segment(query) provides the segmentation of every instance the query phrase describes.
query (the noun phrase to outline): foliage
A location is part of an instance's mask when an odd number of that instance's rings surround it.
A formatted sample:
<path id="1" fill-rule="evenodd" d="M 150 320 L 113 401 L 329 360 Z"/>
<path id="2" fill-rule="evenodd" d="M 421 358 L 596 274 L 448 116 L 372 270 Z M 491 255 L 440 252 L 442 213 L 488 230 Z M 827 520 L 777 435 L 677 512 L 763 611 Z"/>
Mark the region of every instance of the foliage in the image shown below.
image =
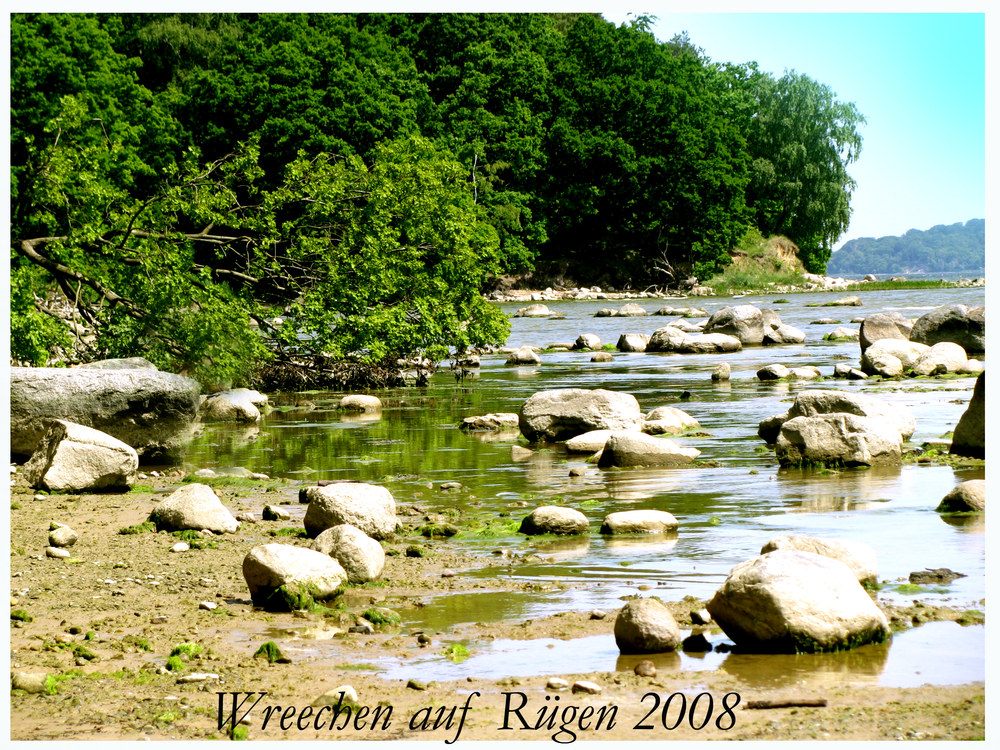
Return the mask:
<path id="1" fill-rule="evenodd" d="M 850 240 L 832 255 L 827 269 L 832 274 L 896 274 L 920 272 L 983 272 L 985 268 L 985 219 L 975 219 L 947 226 L 939 225 L 925 231 L 913 229 L 898 237 L 862 238 Z"/>

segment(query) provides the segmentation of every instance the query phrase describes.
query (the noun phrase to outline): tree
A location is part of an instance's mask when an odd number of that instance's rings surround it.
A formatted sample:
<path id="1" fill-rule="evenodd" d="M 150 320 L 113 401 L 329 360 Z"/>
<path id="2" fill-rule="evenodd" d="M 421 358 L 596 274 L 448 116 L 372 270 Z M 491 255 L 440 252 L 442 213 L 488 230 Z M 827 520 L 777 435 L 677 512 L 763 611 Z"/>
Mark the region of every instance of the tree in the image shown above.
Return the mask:
<path id="1" fill-rule="evenodd" d="M 259 145 L 254 140 L 207 165 L 192 158 L 166 169 L 152 192 L 140 195 L 115 177 L 133 155 L 123 144 L 108 137 L 77 98 L 66 96 L 44 142 L 31 144 L 22 192 L 35 212 L 14 229 L 12 248 L 18 256 L 16 281 L 35 285 L 29 292 L 44 297 L 46 280 L 59 286 L 93 334 L 90 357 L 144 355 L 158 365 L 212 382 L 253 382 L 262 362 L 319 367 L 342 358 L 377 370 L 413 353 L 441 359 L 449 347 L 502 342 L 508 329 L 503 314 L 483 301 L 477 290 L 486 274 L 496 270 L 497 237 L 475 205 L 462 166 L 421 138 L 403 139 L 381 147 L 369 168 L 357 157 L 299 155 L 287 168 L 278 187 L 260 188 Z M 13 351 L 31 352 L 30 334 L 38 325 L 22 325 L 24 304 L 12 310 Z M 46 235 L 24 234 L 25 228 L 50 226 Z"/>
<path id="2" fill-rule="evenodd" d="M 800 258 L 809 272 L 823 273 L 835 242 L 847 228 L 851 216 L 850 199 L 856 184 L 846 168 L 859 157 L 862 141 L 857 128 L 866 121 L 854 104 L 839 102 L 830 88 L 792 70 L 777 80 L 751 66 L 735 66 L 731 69 L 750 96 L 753 104 L 743 121 L 752 162 L 752 176 L 747 192 L 747 204 L 753 212 L 757 227 L 766 235 L 785 235 L 800 247 Z"/>

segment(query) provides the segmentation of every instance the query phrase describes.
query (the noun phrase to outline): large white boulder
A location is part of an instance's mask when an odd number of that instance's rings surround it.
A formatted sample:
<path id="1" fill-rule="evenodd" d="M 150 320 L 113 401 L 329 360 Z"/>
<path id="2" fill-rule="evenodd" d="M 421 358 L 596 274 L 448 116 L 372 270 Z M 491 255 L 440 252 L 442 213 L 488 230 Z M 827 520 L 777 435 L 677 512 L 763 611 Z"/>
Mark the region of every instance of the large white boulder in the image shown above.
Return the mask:
<path id="1" fill-rule="evenodd" d="M 650 337 L 646 334 L 632 333 L 621 334 L 617 342 L 616 347 L 620 352 L 629 352 L 638 353 L 645 352 Z"/>
<path id="2" fill-rule="evenodd" d="M 888 639 L 891 634 L 886 617 L 858 581 L 854 571 L 838 560 L 804 551 L 779 549 L 736 565 L 708 605 L 709 612 L 726 634 L 742 648 L 770 652 L 820 652 L 841 650 Z"/>
<path id="3" fill-rule="evenodd" d="M 356 527 L 372 538 L 380 540 L 394 534 L 397 524 L 395 499 L 385 487 L 363 483 L 346 482 L 317 487 L 308 487 L 300 491 L 300 500 L 308 503 L 303 525 L 310 537 L 315 537 L 328 528 L 342 524 L 349 524 Z"/>
<path id="4" fill-rule="evenodd" d="M 549 534 L 568 535 L 586 534 L 589 528 L 589 521 L 583 513 L 575 509 L 558 506 L 542 506 L 533 510 L 528 516 L 523 519 L 518 532 L 529 535 Z"/>
<path id="5" fill-rule="evenodd" d="M 688 464 L 700 455 L 700 450 L 682 446 L 671 440 L 633 431 L 614 431 L 608 439 L 598 461 L 598 466 L 604 468 L 615 466 L 620 467 L 649 466 L 679 466 Z"/>
<path id="6" fill-rule="evenodd" d="M 232 533 L 238 529 L 239 523 L 232 514 L 224 505 L 210 486 L 197 483 L 192 483 L 183 486 L 172 493 L 154 508 L 150 516 L 159 529 L 174 530 L 207 530 L 217 533 Z"/>
<path id="7" fill-rule="evenodd" d="M 710 316 L 704 330 L 706 334 L 715 333 L 723 334 L 737 338 L 744 345 L 757 345 L 762 343 L 765 335 L 765 320 L 763 311 L 752 305 L 726 306 Z"/>
<path id="8" fill-rule="evenodd" d="M 880 421 L 892 425 L 899 433 L 902 440 L 908 439 L 913 433 L 917 424 L 907 408 L 890 404 L 868 395 L 829 389 L 804 390 L 797 395 L 792 405 L 785 414 L 773 416 L 764 420 L 759 424 L 758 435 L 768 443 L 776 442 L 782 424 L 787 421 L 796 417 L 838 413 L 844 413 L 874 418 Z"/>
<path id="9" fill-rule="evenodd" d="M 678 519 L 668 512 L 652 509 L 636 509 L 638 510 L 621 511 L 610 513 L 604 519 L 599 533 L 608 535 L 625 534 L 659 534 L 674 531 L 678 528 Z"/>
<path id="10" fill-rule="evenodd" d="M 592 454 L 603 449 L 613 430 L 593 430 L 574 437 L 566 441 L 564 444 L 567 450 L 572 453 L 588 453 Z"/>
<path id="11" fill-rule="evenodd" d="M 284 587 L 291 595 L 307 594 L 314 599 L 324 599 L 336 593 L 347 579 L 347 573 L 338 561 L 319 551 L 291 545 L 274 543 L 255 547 L 245 557 L 242 566 L 243 574 L 254 603 L 272 609 L 282 609 L 281 598 L 273 596 L 280 587 Z"/>
<path id="12" fill-rule="evenodd" d="M 530 442 L 564 440 L 589 431 L 601 429 L 620 430 L 639 430 L 643 418 L 638 402 L 632 394 L 600 389 L 592 390 L 572 388 L 542 391 L 534 394 L 525 401 L 519 413 L 519 426 L 522 433 Z"/>
<path id="13" fill-rule="evenodd" d="M 132 447 L 113 437 L 95 429 L 63 420 L 53 420 L 24 469 L 25 477 L 32 487 L 58 492 L 71 492 L 108 489 L 125 489 L 135 483 L 138 464 L 138 454 Z"/>
<path id="14" fill-rule="evenodd" d="M 948 373 L 957 373 L 962 371 L 966 368 L 968 357 L 964 349 L 956 343 L 950 342 L 940 342 L 933 345 L 926 351 L 922 353 L 912 368 L 913 375 L 926 376 Z"/>
<path id="15" fill-rule="evenodd" d="M 917 342 L 886 338 L 875 342 L 865 350 L 861 357 L 860 365 L 862 371 L 868 374 L 879 374 L 885 377 L 895 377 L 885 373 L 894 369 L 894 364 L 890 358 L 898 359 L 903 371 L 911 369 L 916 363 L 922 354 L 931 347 Z"/>
<path id="16" fill-rule="evenodd" d="M 359 529 L 349 524 L 341 524 L 322 531 L 314 540 L 312 548 L 337 560 L 345 570 L 351 583 L 361 583 L 377 579 L 382 572 L 385 562 L 385 555 L 382 545 Z"/>
<path id="17" fill-rule="evenodd" d="M 681 641 L 680 630 L 669 609 L 657 599 L 646 598 L 629 601 L 620 611 L 615 621 L 614 628 L 615 640 L 620 652 L 627 654 L 658 653 L 675 650 Z"/>
<path id="18" fill-rule="evenodd" d="M 843 413 L 834 413 L 807 417 L 797 417 L 787 421 L 782 425 L 775 447 L 776 456 L 781 466 L 795 466 L 803 464 L 840 465 L 848 466 L 897 464 L 901 462 L 902 442 L 899 431 L 892 425 L 870 417 L 864 417 Z"/>
<path id="19" fill-rule="evenodd" d="M 877 582 L 878 574 L 877 556 L 874 549 L 869 545 L 852 540 L 829 539 L 799 535 L 783 535 L 769 540 L 761 549 L 761 554 L 766 554 L 778 549 L 789 549 L 809 552 L 838 560 L 844 563 L 853 571 L 859 582 L 873 584 Z"/>
<path id="20" fill-rule="evenodd" d="M 258 422 L 261 418 L 261 413 L 258 407 L 259 400 L 256 404 L 254 394 L 258 392 L 243 389 L 236 389 L 217 393 L 210 396 L 202 403 L 200 409 L 202 421 L 240 422 L 249 423 Z"/>

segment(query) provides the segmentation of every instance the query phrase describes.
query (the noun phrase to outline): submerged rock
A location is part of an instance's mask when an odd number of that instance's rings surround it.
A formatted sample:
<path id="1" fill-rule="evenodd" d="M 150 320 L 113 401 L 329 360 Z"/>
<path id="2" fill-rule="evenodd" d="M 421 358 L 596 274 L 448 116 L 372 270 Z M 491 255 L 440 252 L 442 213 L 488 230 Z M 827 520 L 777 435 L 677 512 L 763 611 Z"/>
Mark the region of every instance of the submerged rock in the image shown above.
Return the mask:
<path id="1" fill-rule="evenodd" d="M 633 431 L 616 431 L 608 438 L 598 463 L 598 467 L 605 468 L 614 466 L 621 467 L 646 466 L 678 466 L 688 464 L 700 455 L 701 451 L 694 448 L 683 447 L 671 440 Z"/>
<path id="2" fill-rule="evenodd" d="M 838 560 L 804 551 L 779 549 L 736 565 L 707 606 L 712 617 L 737 645 L 748 650 L 791 653 L 835 651 L 886 640 L 892 635 L 886 617 L 861 585 L 849 567 Z"/>
<path id="3" fill-rule="evenodd" d="M 604 519 L 600 530 L 601 534 L 611 535 L 620 534 L 660 534 L 676 530 L 679 524 L 676 518 L 669 512 L 651 509 L 634 510 L 614 512 L 607 515 Z"/>
<path id="4" fill-rule="evenodd" d="M 542 506 L 532 511 L 522 522 L 519 529 L 519 533 L 530 535 L 548 534 L 567 535 L 586 534 L 589 529 L 589 523 L 585 515 L 579 511 L 571 508 L 555 506 Z"/>

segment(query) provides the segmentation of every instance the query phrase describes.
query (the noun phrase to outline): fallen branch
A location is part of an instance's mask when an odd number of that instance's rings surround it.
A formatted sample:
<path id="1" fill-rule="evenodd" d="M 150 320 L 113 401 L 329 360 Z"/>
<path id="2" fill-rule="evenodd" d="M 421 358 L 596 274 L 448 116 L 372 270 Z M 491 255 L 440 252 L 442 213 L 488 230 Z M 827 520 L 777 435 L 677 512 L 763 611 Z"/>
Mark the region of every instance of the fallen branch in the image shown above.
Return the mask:
<path id="1" fill-rule="evenodd" d="M 746 709 L 770 709 L 800 707 L 825 707 L 828 703 L 826 699 L 792 699 L 788 700 L 762 700 L 748 701 L 746 705 Z"/>

